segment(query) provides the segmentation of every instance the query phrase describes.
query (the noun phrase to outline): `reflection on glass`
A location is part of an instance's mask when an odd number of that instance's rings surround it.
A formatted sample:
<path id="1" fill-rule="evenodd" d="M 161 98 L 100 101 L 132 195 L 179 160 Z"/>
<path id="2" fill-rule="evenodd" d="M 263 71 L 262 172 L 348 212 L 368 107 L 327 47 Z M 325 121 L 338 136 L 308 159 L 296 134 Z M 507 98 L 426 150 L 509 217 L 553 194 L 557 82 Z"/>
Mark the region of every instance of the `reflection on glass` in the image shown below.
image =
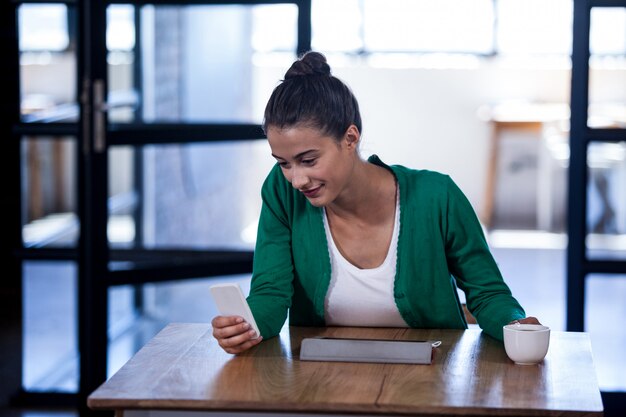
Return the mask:
<path id="1" fill-rule="evenodd" d="M 26 261 L 23 268 L 23 388 L 28 391 L 76 392 L 78 387 L 78 365 L 76 277 L 77 268 L 74 262 Z"/>
<path id="2" fill-rule="evenodd" d="M 78 238 L 79 225 L 76 213 L 76 145 L 74 137 L 61 138 L 37 137 L 23 140 L 21 153 L 23 214 L 22 221 L 23 241 L 24 247 L 75 247 Z"/>
<path id="3" fill-rule="evenodd" d="M 112 5 L 107 8 L 107 36 L 109 75 L 109 120 L 116 123 L 147 122 L 260 123 L 262 114 L 255 101 L 257 92 L 274 88 L 276 78 L 267 76 L 263 66 L 258 66 L 258 55 L 295 50 L 297 41 L 297 6 L 280 4 L 251 6 L 241 5 L 161 6 L 148 5 L 137 9 L 129 5 Z M 134 10 L 139 13 L 139 27 L 135 27 Z M 135 69 L 140 66 L 140 75 Z"/>
<path id="4" fill-rule="evenodd" d="M 587 276 L 586 285 L 585 331 L 589 332 L 591 340 L 595 366 L 598 378 L 599 387 L 603 391 L 626 391 L 626 375 L 623 371 L 626 364 L 626 360 L 623 354 L 626 343 L 626 326 L 615 325 L 615 318 L 626 316 L 626 275 L 615 275 L 594 274 Z"/>
<path id="5" fill-rule="evenodd" d="M 140 153 L 140 158 L 136 158 L 131 147 L 113 147 L 110 154 L 109 225 L 108 230 L 109 242 L 112 247 L 179 248 L 196 249 L 252 249 L 256 239 L 256 229 L 261 206 L 260 191 L 264 179 L 275 162 L 265 140 L 199 144 L 146 146 Z"/>
<path id="6" fill-rule="evenodd" d="M 239 283 L 244 293 L 248 295 L 250 284 L 250 274 L 177 281 L 165 283 L 113 287 L 109 288 L 109 336 L 107 376 L 110 377 L 156 334 L 171 322 L 199 323 L 209 323 L 214 316 L 218 314 L 217 309 L 208 295 L 210 285 L 229 282 Z"/>
<path id="7" fill-rule="evenodd" d="M 593 143 L 589 146 L 587 163 L 588 167 L 589 179 L 587 190 L 587 245 L 588 257 L 605 259 L 609 258 L 626 259 L 626 142 Z"/>
<path id="8" fill-rule="evenodd" d="M 65 5 L 49 4 L 25 4 L 18 8 L 19 41 L 20 53 L 20 79 L 21 117 L 23 122 L 75 122 L 78 118 L 78 112 L 76 88 L 76 57 L 70 42 L 71 37 L 68 31 L 68 9 Z"/>

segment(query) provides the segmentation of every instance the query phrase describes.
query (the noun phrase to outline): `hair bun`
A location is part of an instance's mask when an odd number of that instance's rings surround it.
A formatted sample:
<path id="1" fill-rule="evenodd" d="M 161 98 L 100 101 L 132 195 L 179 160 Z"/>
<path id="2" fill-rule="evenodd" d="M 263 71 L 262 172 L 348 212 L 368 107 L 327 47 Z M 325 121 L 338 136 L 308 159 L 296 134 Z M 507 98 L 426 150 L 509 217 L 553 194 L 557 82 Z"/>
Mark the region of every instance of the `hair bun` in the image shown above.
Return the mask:
<path id="1" fill-rule="evenodd" d="M 285 75 L 285 80 L 301 76 L 331 76 L 331 70 L 324 55 L 317 52 L 308 52 L 293 63 Z"/>

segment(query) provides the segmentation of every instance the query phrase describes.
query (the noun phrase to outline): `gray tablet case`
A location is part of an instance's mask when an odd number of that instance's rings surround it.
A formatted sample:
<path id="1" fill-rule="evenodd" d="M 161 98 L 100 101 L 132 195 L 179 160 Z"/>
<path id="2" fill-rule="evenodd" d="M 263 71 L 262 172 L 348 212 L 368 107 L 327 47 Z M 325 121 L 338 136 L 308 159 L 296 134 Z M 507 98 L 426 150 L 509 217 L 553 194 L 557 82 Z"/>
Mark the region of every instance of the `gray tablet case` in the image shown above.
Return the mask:
<path id="1" fill-rule="evenodd" d="M 352 362 L 397 363 L 412 364 L 431 364 L 432 358 L 432 342 L 424 341 L 405 341 L 329 338 L 306 338 L 302 340 L 300 355 L 300 361 L 329 361 Z"/>

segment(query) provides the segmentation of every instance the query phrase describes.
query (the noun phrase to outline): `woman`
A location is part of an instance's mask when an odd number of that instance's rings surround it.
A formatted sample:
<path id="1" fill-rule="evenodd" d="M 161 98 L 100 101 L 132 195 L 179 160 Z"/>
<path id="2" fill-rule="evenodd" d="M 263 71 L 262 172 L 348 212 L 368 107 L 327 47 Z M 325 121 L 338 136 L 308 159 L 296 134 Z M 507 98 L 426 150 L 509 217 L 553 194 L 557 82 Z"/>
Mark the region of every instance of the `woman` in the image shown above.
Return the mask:
<path id="1" fill-rule="evenodd" d="M 535 317 L 525 318 L 525 313 L 504 282 L 486 243 L 481 227 L 467 199 L 449 177 L 435 172 L 386 165 L 375 155 L 364 161 L 358 151 L 362 129 L 358 103 L 348 87 L 332 75 L 324 55 L 310 51 L 290 67 L 283 82 L 273 91 L 265 110 L 264 127 L 276 164 L 262 187 L 263 202 L 256 245 L 249 304 L 261 333 L 257 336 L 240 317 L 215 317 L 212 322 L 214 336 L 228 353 L 240 353 L 268 338 L 278 334 L 289 312 L 290 325 L 315 326 L 329 325 L 434 328 L 466 328 L 467 324 L 457 293 L 457 286 L 465 292 L 468 307 L 486 333 L 502 340 L 502 326 L 513 321 L 539 323 Z"/>

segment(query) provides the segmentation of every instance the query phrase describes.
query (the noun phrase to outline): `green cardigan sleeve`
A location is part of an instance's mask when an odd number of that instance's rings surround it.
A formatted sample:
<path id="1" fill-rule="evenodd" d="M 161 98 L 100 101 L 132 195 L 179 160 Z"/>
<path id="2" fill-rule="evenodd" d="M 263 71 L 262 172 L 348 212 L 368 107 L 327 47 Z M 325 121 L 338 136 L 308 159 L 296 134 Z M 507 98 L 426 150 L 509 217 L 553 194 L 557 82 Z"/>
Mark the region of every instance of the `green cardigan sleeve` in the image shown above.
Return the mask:
<path id="1" fill-rule="evenodd" d="M 288 191 L 279 180 L 283 175 L 275 168 L 265 181 L 262 190 L 262 197 L 263 203 L 259 223 L 253 263 L 253 272 L 250 295 L 247 300 L 262 336 L 266 339 L 277 335 L 284 324 L 292 301 L 293 291 L 294 268 L 292 259 L 291 234 L 287 211 L 282 203 L 288 196 Z"/>
<path id="2" fill-rule="evenodd" d="M 495 260 L 491 254 L 480 224 L 471 205 L 463 193 L 448 176 L 446 212 L 444 218 L 445 225 L 444 229 L 446 245 L 446 254 L 449 270 L 455 278 L 459 287 L 465 292 L 468 309 L 475 316 L 480 327 L 489 335 L 499 340 L 503 338 L 502 326 L 513 320 L 525 317 L 524 310 L 512 295 L 510 289 L 504 281 Z"/>

